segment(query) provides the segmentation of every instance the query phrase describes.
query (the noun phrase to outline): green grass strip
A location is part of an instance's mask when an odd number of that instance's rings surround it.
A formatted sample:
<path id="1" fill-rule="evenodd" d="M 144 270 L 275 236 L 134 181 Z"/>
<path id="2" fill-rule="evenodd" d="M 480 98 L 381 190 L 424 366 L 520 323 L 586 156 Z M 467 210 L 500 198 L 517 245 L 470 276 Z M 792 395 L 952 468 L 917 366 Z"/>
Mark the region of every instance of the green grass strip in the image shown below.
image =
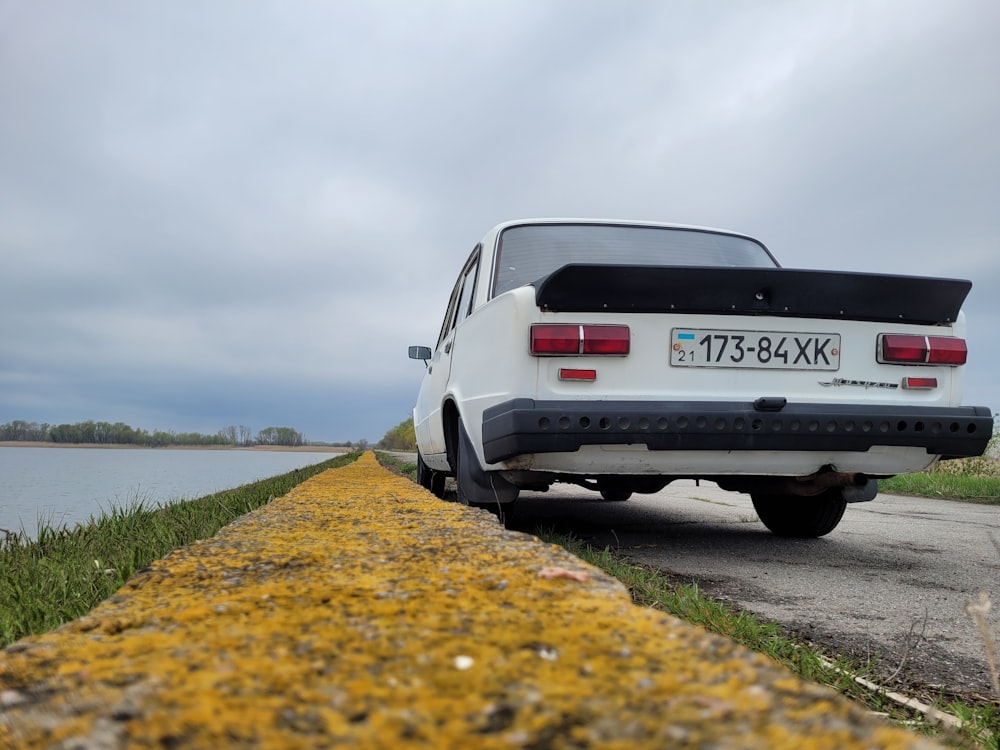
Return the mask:
<path id="1" fill-rule="evenodd" d="M 119 589 L 134 573 L 177 548 L 211 536 L 238 517 L 288 493 L 294 487 L 318 473 L 354 462 L 360 454 L 351 453 L 283 474 L 196 499 L 182 500 L 147 508 L 137 501 L 129 507 L 114 507 L 106 515 L 72 528 L 41 525 L 35 540 L 10 532 L 0 542 L 0 647 L 5 647 L 25 636 L 45 632 L 81 616 Z"/>
<path id="2" fill-rule="evenodd" d="M 901 475 L 879 481 L 879 491 L 885 493 L 910 495 L 948 499 L 953 499 L 984 504 L 1000 504 L 1000 476 L 981 476 L 941 472 L 932 472 Z"/>

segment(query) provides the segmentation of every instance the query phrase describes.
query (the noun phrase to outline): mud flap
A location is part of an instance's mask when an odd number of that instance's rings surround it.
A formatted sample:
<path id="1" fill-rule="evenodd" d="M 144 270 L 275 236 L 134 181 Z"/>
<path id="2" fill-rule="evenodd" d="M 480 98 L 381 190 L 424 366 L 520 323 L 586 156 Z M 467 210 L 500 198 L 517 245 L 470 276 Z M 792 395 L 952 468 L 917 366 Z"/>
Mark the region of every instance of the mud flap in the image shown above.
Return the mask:
<path id="1" fill-rule="evenodd" d="M 482 507 L 501 505 L 514 502 L 518 497 L 519 489 L 495 472 L 484 471 L 479 464 L 478 459 L 464 425 L 460 422 L 459 428 L 458 469 L 456 478 L 458 487 L 458 500 L 463 504 Z"/>

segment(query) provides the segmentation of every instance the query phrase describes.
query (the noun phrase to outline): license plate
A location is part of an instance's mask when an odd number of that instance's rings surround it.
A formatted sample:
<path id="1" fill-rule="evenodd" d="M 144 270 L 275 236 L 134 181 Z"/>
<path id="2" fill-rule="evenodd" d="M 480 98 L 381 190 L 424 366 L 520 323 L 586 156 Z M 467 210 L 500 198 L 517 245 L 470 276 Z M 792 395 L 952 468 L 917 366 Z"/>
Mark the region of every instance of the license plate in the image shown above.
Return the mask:
<path id="1" fill-rule="evenodd" d="M 835 334 L 676 328 L 671 332 L 670 362 L 671 366 L 809 370 L 839 370 L 840 352 L 840 334 Z"/>

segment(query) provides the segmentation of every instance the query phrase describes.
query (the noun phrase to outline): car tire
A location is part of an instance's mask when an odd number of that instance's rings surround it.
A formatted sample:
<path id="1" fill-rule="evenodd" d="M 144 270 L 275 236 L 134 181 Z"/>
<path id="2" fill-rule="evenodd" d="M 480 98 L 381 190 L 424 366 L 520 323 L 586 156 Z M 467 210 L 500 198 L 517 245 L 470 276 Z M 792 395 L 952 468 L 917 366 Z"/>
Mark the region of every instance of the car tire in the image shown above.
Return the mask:
<path id="1" fill-rule="evenodd" d="M 426 489 L 430 490 L 432 485 L 432 480 L 433 472 L 426 466 L 419 452 L 417 454 L 417 468 L 416 472 L 417 476 L 417 482 Z"/>
<path id="2" fill-rule="evenodd" d="M 623 502 L 629 500 L 633 493 L 631 490 L 614 488 L 616 489 L 606 489 L 600 490 L 600 494 L 605 501 L 616 502 Z"/>
<path id="3" fill-rule="evenodd" d="M 445 490 L 446 474 L 439 472 L 432 472 L 432 481 L 430 490 L 437 498 L 444 498 L 445 494 Z"/>
<path id="4" fill-rule="evenodd" d="M 496 472 L 485 472 L 480 466 L 470 438 L 463 423 L 458 422 L 458 444 L 455 451 L 456 464 L 455 471 L 457 486 L 457 498 L 460 503 L 474 507 L 484 508 L 498 514 L 501 507 L 513 502 L 518 497 L 519 489 L 504 479 Z"/>
<path id="5" fill-rule="evenodd" d="M 443 497 L 446 477 L 444 473 L 433 471 L 424 463 L 422 456 L 418 452 L 417 457 L 417 480 L 420 485 L 431 492 L 438 497 Z"/>
<path id="6" fill-rule="evenodd" d="M 772 494 L 751 494 L 753 504 L 759 518 L 769 530 L 777 536 L 800 538 L 816 538 L 827 534 L 834 530 L 841 520 L 847 504 L 842 492 L 835 488 L 814 496 L 776 495 Z"/>

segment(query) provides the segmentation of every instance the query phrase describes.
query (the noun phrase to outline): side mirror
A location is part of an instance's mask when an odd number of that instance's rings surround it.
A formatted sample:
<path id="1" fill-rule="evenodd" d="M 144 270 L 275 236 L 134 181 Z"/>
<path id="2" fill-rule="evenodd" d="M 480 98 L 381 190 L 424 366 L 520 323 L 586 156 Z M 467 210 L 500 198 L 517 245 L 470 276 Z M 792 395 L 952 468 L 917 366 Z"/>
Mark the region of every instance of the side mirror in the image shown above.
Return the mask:
<path id="1" fill-rule="evenodd" d="M 408 350 L 408 355 L 410 359 L 426 361 L 430 359 L 432 355 L 431 348 L 424 346 L 410 346 Z"/>

